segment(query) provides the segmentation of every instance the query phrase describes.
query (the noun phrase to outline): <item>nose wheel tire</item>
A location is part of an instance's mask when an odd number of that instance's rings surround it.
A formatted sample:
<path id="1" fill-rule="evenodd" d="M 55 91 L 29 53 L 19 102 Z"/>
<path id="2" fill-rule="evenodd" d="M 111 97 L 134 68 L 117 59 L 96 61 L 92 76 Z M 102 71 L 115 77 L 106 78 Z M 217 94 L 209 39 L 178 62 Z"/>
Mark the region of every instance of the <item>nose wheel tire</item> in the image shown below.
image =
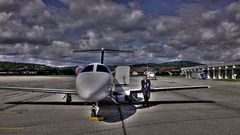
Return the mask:
<path id="1" fill-rule="evenodd" d="M 69 104 L 72 100 L 72 98 L 70 94 L 66 94 L 66 103 Z"/>
<path id="2" fill-rule="evenodd" d="M 94 104 L 91 108 L 91 117 L 96 117 L 97 116 L 97 112 L 96 114 L 97 111 L 97 109 Z"/>

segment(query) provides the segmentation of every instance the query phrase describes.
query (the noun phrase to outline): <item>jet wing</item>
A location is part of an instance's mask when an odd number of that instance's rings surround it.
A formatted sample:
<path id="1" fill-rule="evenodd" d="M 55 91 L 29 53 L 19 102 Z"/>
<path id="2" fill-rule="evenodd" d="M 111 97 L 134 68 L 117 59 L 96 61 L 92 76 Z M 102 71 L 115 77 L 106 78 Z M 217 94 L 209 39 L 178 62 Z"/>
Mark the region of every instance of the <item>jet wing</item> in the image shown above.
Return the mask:
<path id="1" fill-rule="evenodd" d="M 158 92 L 165 91 L 163 92 L 168 91 L 185 90 L 188 90 L 197 89 L 210 88 L 210 86 L 206 85 L 201 85 L 197 86 L 187 86 L 173 87 L 167 87 L 155 88 L 151 88 L 151 92 Z M 143 92 L 139 89 L 130 89 L 130 93 L 141 93 Z"/>
<path id="2" fill-rule="evenodd" d="M 37 88 L 21 87 L 0 87 L 1 90 L 9 90 L 18 91 L 33 92 L 49 93 L 60 94 L 71 94 L 75 95 L 77 94 L 76 90 L 66 89 L 61 89 L 45 88 Z"/>

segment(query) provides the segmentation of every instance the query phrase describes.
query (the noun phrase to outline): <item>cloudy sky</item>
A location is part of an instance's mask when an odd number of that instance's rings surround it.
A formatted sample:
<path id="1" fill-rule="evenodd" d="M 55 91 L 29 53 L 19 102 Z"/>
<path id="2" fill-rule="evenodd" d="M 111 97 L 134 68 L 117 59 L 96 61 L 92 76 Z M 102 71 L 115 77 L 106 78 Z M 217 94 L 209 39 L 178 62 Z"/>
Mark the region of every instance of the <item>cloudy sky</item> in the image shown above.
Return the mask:
<path id="1" fill-rule="evenodd" d="M 72 51 L 78 49 L 93 49 L 100 48 L 134 50 L 136 53 L 128 54 L 121 53 L 115 54 L 107 54 L 105 64 L 124 64 L 147 63 L 154 62 L 159 63 L 167 61 L 180 60 L 187 60 L 204 63 L 226 62 L 240 60 L 240 1 L 236 0 L 0 0 L 0 61 L 29 62 L 60 66 L 75 64 L 80 64 L 100 61 L 99 54 L 79 53 L 73 53 Z"/>

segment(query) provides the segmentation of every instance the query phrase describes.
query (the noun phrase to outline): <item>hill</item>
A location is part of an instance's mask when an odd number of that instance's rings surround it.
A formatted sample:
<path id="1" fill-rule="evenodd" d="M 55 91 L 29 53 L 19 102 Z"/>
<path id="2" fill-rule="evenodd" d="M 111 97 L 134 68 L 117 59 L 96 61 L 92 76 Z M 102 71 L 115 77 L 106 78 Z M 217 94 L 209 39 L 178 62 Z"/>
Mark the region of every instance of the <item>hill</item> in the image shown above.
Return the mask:
<path id="1" fill-rule="evenodd" d="M 170 62 L 166 62 L 157 64 L 155 63 L 139 64 L 131 65 L 131 67 L 148 67 L 146 66 L 151 67 L 177 67 L 179 68 L 184 67 L 188 67 L 200 65 L 204 65 L 203 64 L 189 61 L 174 61 Z"/>
<path id="2" fill-rule="evenodd" d="M 53 67 L 39 64 L 25 63 L 7 62 L 0 62 L 0 74 L 5 75 L 30 75 L 28 74 L 35 75 L 74 75 L 75 73 L 75 68 L 77 67 Z M 165 68 L 172 68 L 172 67 L 176 68 L 187 67 L 192 66 L 201 65 L 203 64 L 187 61 L 175 61 L 171 62 L 168 62 L 157 64 L 154 63 L 140 64 L 131 65 L 131 68 L 136 69 L 144 68 L 145 69 L 147 67 L 152 67 L 156 69 Z M 110 66 L 108 67 L 112 70 L 114 70 L 116 66 Z"/>
<path id="3" fill-rule="evenodd" d="M 75 73 L 75 68 L 77 67 L 53 67 L 39 64 L 25 63 L 7 62 L 0 62 L 0 74 L 5 75 L 30 75 L 28 74 L 35 75 L 74 75 Z"/>

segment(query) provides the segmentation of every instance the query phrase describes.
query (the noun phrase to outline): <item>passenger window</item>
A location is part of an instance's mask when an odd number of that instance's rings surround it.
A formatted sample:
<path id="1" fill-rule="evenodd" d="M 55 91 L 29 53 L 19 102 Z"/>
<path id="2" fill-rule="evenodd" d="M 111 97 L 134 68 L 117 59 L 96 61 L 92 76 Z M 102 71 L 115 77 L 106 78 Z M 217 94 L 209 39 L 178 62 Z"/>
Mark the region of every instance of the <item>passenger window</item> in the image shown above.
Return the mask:
<path id="1" fill-rule="evenodd" d="M 99 72 L 103 72 L 110 73 L 110 72 L 106 67 L 101 65 L 97 65 L 97 70 L 95 71 Z"/>
<path id="2" fill-rule="evenodd" d="M 90 65 L 86 67 L 81 70 L 81 72 L 93 72 L 93 69 L 94 65 Z"/>

